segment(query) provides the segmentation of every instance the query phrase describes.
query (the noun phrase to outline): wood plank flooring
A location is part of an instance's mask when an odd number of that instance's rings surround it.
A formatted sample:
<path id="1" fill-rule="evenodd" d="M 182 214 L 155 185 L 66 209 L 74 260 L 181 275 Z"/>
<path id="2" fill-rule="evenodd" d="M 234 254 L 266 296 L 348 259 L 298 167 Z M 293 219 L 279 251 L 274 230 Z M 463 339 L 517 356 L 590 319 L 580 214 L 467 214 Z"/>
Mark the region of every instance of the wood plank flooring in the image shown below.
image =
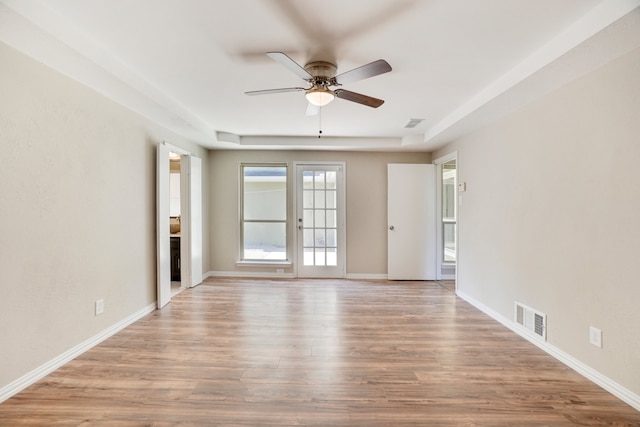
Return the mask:
<path id="1" fill-rule="evenodd" d="M 558 426 L 583 425 L 640 426 L 640 413 L 584 378 L 456 297 L 451 288 L 434 282 L 406 282 L 323 280 L 254 280 L 250 279 L 208 279 L 204 284 L 178 294 L 164 310 L 154 312 L 0 405 L 0 426 L 322 426 Z"/>

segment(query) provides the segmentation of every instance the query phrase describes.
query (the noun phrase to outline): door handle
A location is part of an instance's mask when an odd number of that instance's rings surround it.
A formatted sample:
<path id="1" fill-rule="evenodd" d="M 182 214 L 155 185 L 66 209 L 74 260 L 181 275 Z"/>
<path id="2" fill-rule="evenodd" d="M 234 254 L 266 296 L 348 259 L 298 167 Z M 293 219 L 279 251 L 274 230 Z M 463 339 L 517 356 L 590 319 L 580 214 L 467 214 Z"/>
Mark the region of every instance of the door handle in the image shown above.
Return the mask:
<path id="1" fill-rule="evenodd" d="M 389 230 L 393 231 L 395 228 L 392 224 L 390 227 L 389 225 Z"/>

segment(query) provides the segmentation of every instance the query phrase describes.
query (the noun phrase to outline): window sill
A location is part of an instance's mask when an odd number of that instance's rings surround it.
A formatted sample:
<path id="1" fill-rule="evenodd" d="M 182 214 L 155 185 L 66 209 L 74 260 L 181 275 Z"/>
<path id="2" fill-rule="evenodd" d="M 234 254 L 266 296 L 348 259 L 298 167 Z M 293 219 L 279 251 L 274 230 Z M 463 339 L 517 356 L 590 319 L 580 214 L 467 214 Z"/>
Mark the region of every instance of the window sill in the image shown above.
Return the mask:
<path id="1" fill-rule="evenodd" d="M 287 267 L 291 267 L 293 263 L 289 260 L 280 260 L 268 261 L 250 260 L 245 261 L 237 261 L 235 266 L 248 267 L 263 267 L 268 266 Z"/>

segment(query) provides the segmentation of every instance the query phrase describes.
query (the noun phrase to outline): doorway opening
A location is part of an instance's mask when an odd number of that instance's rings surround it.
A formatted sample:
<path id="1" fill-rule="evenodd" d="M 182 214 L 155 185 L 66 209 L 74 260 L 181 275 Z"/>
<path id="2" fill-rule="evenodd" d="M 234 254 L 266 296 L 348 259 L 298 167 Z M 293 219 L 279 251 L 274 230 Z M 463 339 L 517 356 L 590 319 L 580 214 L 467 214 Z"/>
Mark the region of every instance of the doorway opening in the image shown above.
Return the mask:
<path id="1" fill-rule="evenodd" d="M 165 142 L 158 144 L 156 177 L 157 181 L 156 233 L 157 239 L 157 308 L 162 308 L 169 302 L 174 294 L 202 282 L 202 188 L 201 159 L 194 157 L 188 152 Z"/>
<path id="2" fill-rule="evenodd" d="M 183 279 L 183 275 L 181 271 L 181 260 L 183 259 L 181 252 L 183 246 L 182 241 L 182 206 L 184 202 L 182 196 L 184 193 L 181 189 L 181 170 L 182 156 L 176 152 L 170 151 L 169 154 L 169 215 L 170 237 L 170 258 L 171 280 L 171 293 L 172 297 L 185 289 L 187 285 Z"/>
<path id="3" fill-rule="evenodd" d="M 458 257 L 457 238 L 457 209 L 458 205 L 457 184 L 458 167 L 457 166 L 457 153 L 453 153 L 434 161 L 437 167 L 437 229 L 438 259 L 437 279 L 444 281 L 455 281 Z"/>

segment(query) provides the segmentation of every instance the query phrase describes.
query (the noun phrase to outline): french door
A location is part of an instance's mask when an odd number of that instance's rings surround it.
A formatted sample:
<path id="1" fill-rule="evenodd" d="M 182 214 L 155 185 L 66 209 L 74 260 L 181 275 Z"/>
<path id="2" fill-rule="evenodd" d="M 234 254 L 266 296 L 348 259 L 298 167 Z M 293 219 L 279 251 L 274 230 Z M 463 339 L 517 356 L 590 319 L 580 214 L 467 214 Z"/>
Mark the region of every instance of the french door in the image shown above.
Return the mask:
<path id="1" fill-rule="evenodd" d="M 344 207 L 345 203 L 344 188 L 344 164 L 296 164 L 296 239 L 297 273 L 298 277 L 325 277 L 340 278 L 345 277 L 346 272 L 345 235 L 345 222 Z"/>

